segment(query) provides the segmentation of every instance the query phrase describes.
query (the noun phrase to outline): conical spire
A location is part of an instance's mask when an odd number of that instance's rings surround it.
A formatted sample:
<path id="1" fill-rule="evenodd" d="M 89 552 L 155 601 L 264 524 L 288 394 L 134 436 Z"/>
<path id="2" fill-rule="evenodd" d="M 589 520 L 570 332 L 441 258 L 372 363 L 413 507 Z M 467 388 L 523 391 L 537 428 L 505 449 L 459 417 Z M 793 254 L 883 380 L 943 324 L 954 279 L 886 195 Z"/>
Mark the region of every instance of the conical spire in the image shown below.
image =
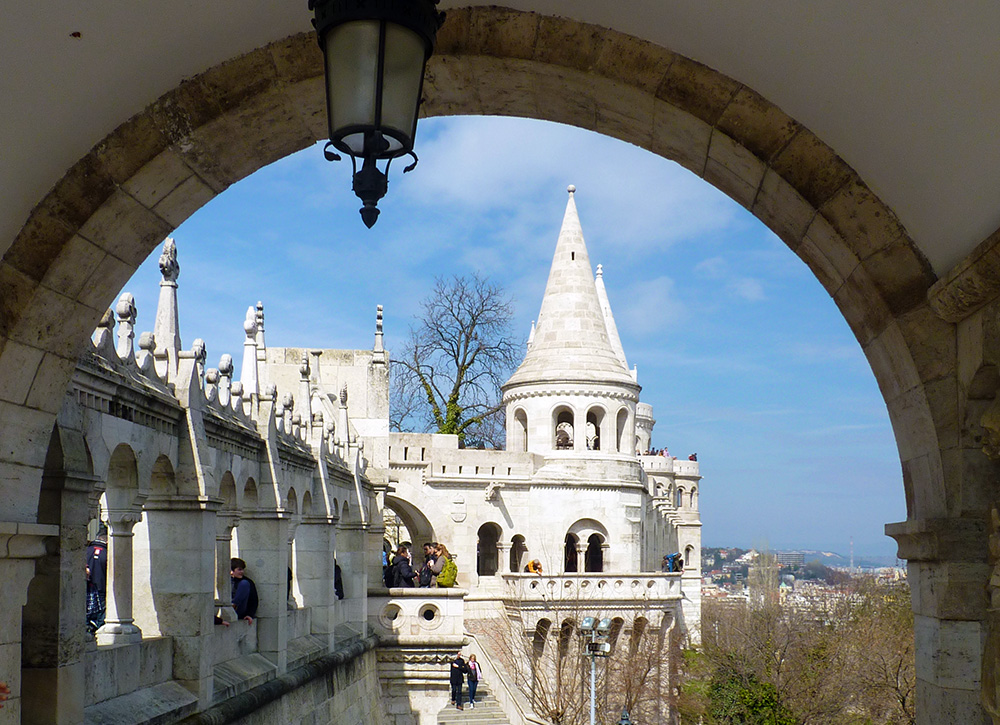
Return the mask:
<path id="1" fill-rule="evenodd" d="M 523 362 L 503 388 L 526 383 L 571 381 L 590 382 L 605 382 L 636 387 L 634 380 L 615 350 L 609 336 L 604 314 L 597 290 L 574 199 L 575 186 L 568 186 L 569 197 L 532 342 Z"/>
<path id="2" fill-rule="evenodd" d="M 601 264 L 597 264 L 597 268 L 595 284 L 604 317 L 609 338 L 612 348 L 624 367 L 628 369 L 627 361 L 611 308 L 603 278 L 603 269 Z"/>

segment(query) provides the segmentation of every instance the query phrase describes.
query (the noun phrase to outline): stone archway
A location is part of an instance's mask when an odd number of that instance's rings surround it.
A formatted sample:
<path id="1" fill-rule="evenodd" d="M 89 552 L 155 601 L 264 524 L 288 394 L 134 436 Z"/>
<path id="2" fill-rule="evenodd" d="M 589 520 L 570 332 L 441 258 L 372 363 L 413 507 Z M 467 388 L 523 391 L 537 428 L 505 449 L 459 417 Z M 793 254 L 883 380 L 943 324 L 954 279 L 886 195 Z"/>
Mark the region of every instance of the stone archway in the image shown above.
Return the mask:
<path id="1" fill-rule="evenodd" d="M 985 524 L 995 467 L 981 455 L 975 426 L 963 418 L 965 393 L 983 362 L 983 319 L 966 322 L 961 352 L 956 324 L 973 308 L 959 299 L 946 323 L 927 302 L 935 276 L 890 209 L 828 145 L 753 90 L 688 58 L 617 32 L 568 20 L 495 8 L 475 7 L 450 11 L 425 83 L 425 115 L 492 114 L 527 116 L 575 125 L 631 142 L 685 166 L 747 207 L 807 264 L 834 299 L 868 357 L 890 413 L 902 463 L 908 522 L 891 529 L 912 565 L 924 701 L 949 702 L 950 711 L 968 712 L 979 686 L 978 666 L 952 667 L 955 660 L 978 664 L 987 575 Z M 36 206 L 0 262 L 0 470 L 11 522 L 36 522 L 46 445 L 80 347 L 133 270 L 174 227 L 228 186 L 274 160 L 312 144 L 323 132 L 325 120 L 321 59 L 311 34 L 301 34 L 233 59 L 181 84 L 113 131 L 73 167 Z M 959 372 L 960 351 L 970 371 Z"/>

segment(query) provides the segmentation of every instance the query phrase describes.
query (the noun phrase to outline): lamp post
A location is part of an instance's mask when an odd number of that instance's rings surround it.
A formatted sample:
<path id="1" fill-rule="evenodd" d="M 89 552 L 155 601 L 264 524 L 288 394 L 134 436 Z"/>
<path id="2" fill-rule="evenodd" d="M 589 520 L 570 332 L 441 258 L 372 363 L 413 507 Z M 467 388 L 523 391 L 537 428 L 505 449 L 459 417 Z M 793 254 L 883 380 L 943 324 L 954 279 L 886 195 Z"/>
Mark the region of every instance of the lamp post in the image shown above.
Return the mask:
<path id="1" fill-rule="evenodd" d="M 610 632 L 611 622 L 610 618 L 602 618 L 598 623 L 593 616 L 583 617 L 580 627 L 581 632 L 586 639 L 586 653 L 591 659 L 591 676 L 590 721 L 591 725 L 596 725 L 596 657 L 608 657 L 610 650 L 610 644 L 606 641 Z"/>
<path id="2" fill-rule="evenodd" d="M 309 0 L 309 8 L 315 12 L 314 24 L 325 63 L 329 141 L 323 151 L 329 161 L 341 160 L 337 150 L 351 157 L 353 170 L 353 189 L 363 203 L 360 213 L 366 226 L 372 228 L 379 214 L 377 204 L 387 191 L 389 165 L 394 158 L 410 155 L 414 162 L 403 170 L 409 172 L 418 162 L 413 147 L 425 65 L 433 50 L 437 31 L 445 16 L 435 8 L 439 0 Z M 383 172 L 375 164 L 383 159 L 387 162 Z"/>
<path id="3" fill-rule="evenodd" d="M 617 725 L 633 725 L 631 720 L 627 709 L 623 709 L 621 718 Z"/>

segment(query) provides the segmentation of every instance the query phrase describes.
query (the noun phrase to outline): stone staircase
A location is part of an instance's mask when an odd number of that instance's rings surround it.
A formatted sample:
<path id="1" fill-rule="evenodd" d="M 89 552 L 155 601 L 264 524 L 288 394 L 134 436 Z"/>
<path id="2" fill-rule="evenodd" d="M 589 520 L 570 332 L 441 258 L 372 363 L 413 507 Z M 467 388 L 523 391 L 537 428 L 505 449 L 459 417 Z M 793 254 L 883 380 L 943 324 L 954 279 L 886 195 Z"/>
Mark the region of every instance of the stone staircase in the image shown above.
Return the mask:
<path id="1" fill-rule="evenodd" d="M 487 683 L 480 682 L 477 689 L 475 706 L 473 709 L 468 702 L 468 688 L 464 686 L 463 691 L 465 701 L 464 710 L 460 711 L 453 705 L 449 705 L 439 712 L 437 722 L 441 725 L 463 724 L 482 725 L 511 725 L 496 699 L 491 693 Z"/>

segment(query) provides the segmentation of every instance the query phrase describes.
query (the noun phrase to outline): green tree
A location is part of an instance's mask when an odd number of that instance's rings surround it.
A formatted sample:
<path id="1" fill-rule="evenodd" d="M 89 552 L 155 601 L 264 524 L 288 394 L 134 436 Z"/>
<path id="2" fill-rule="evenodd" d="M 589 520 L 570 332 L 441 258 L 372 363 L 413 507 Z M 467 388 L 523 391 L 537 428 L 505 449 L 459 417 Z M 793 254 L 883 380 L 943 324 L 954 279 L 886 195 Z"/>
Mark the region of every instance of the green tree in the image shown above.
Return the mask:
<path id="1" fill-rule="evenodd" d="M 514 342 L 511 331 L 513 308 L 512 301 L 503 288 L 475 274 L 466 277 L 437 278 L 432 292 L 421 304 L 421 310 L 400 353 L 393 356 L 390 425 L 393 430 L 420 428 L 426 431 L 457 435 L 464 443 L 482 443 L 498 448 L 503 446 L 503 411 L 498 390 L 519 360 L 522 348 Z"/>

